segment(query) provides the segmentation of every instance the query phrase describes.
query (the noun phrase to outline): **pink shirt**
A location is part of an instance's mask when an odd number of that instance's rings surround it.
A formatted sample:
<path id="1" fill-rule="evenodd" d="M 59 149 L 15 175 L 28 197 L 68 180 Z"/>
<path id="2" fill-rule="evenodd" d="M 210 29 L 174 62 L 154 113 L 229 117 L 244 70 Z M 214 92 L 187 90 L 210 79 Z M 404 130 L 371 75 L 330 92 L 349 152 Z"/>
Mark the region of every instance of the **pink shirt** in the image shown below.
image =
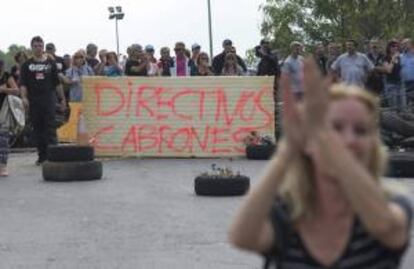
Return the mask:
<path id="1" fill-rule="evenodd" d="M 186 59 L 185 57 L 179 58 L 177 57 L 176 61 L 177 67 L 176 66 L 177 72 L 177 76 L 186 76 Z"/>

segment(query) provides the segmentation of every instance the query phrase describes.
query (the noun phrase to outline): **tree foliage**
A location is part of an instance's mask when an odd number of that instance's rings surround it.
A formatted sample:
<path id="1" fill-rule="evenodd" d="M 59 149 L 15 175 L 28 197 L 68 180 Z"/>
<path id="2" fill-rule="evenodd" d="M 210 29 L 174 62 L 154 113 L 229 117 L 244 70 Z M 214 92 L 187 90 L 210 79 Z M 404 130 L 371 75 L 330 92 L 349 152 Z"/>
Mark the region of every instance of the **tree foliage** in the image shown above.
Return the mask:
<path id="1" fill-rule="evenodd" d="M 28 55 L 30 54 L 30 50 L 24 46 L 13 44 L 9 46 L 7 51 L 5 52 L 0 50 L 0 59 L 4 60 L 5 62 L 6 69 L 9 69 L 13 64 L 14 66 L 14 56 L 17 52 L 21 51 L 25 51 Z"/>
<path id="2" fill-rule="evenodd" d="M 394 38 L 410 37 L 414 35 L 414 0 L 266 0 L 260 8 L 265 16 L 261 26 L 261 31 L 263 35 L 274 40 L 274 45 L 280 48 L 288 48 L 290 43 L 295 40 L 301 41 L 307 44 L 314 44 L 318 42 L 326 42 L 333 41 L 342 42 L 348 38 L 352 38 L 359 41 L 365 41 L 374 38 L 386 40 Z"/>

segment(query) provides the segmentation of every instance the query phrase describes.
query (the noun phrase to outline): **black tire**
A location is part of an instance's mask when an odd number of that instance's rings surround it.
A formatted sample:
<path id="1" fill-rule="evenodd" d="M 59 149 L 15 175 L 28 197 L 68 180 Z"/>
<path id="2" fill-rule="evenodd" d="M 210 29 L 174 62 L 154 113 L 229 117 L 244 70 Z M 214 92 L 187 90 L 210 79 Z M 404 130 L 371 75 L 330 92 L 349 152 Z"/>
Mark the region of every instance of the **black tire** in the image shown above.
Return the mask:
<path id="1" fill-rule="evenodd" d="M 102 178 L 103 170 L 102 163 L 97 161 L 79 162 L 52 162 L 46 161 L 42 166 L 43 177 L 45 181 L 63 182 L 80 181 L 85 181 L 98 180 Z"/>
<path id="2" fill-rule="evenodd" d="M 395 112 L 382 112 L 381 115 L 381 127 L 385 129 L 390 131 L 395 132 L 403 136 L 408 137 L 414 136 L 414 123 L 411 121 L 406 121 Z"/>
<path id="3" fill-rule="evenodd" d="M 49 146 L 48 151 L 48 160 L 52 162 L 76 162 L 93 161 L 95 157 L 94 152 L 94 148 L 90 146 L 67 145 L 58 145 L 54 146 Z"/>
<path id="4" fill-rule="evenodd" d="M 246 147 L 246 155 L 248 159 L 255 160 L 268 160 L 271 158 L 275 151 L 276 147 L 273 143 L 268 145 L 250 145 Z"/>
<path id="5" fill-rule="evenodd" d="M 401 141 L 401 146 L 404 148 L 410 148 L 410 149 L 414 148 L 414 137 L 409 137 L 411 138 L 407 138 Z"/>
<path id="6" fill-rule="evenodd" d="M 194 182 L 195 193 L 198 195 L 207 196 L 237 196 L 244 195 L 248 190 L 250 186 L 250 179 L 245 176 L 224 177 L 202 176 L 198 176 Z"/>
<path id="7" fill-rule="evenodd" d="M 388 171 L 387 176 L 391 177 L 406 178 L 414 178 L 414 152 L 395 152 L 390 154 Z"/>

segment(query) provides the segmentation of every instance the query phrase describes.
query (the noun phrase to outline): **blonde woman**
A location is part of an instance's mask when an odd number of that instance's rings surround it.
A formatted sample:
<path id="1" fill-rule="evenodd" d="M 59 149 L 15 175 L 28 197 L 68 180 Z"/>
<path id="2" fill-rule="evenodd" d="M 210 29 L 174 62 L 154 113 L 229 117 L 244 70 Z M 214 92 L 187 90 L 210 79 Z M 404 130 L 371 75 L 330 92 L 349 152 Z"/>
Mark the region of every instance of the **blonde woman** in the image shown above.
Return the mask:
<path id="1" fill-rule="evenodd" d="M 244 75 L 242 68 L 238 65 L 238 61 L 237 56 L 235 53 L 230 53 L 227 53 L 224 60 L 224 65 L 221 74 L 223 76 L 240 76 Z"/>
<path id="2" fill-rule="evenodd" d="M 400 260 L 408 245 L 410 237 L 411 205 L 405 197 L 385 192 L 380 183 L 385 158 L 379 136 L 378 123 L 378 107 L 375 99 L 370 94 L 356 86 L 336 85 L 327 90 L 315 62 L 307 59 L 304 66 L 305 95 L 303 109 L 298 110 L 293 95 L 289 88 L 289 77 L 282 77 L 285 107 L 284 129 L 286 137 L 281 143 L 276 156 L 270 162 L 261 180 L 249 194 L 237 214 L 229 233 L 230 241 L 237 247 L 266 255 L 267 267 L 274 264 L 283 269 L 300 268 L 385 268 L 390 269 L 399 268 Z"/>

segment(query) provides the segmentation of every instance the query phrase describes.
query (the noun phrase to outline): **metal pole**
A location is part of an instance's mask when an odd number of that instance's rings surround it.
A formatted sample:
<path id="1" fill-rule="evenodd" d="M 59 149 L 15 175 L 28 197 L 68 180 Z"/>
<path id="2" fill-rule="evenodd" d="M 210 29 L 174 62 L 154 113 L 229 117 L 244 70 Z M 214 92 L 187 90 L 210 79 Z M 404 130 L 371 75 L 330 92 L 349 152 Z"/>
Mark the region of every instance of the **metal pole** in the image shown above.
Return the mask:
<path id="1" fill-rule="evenodd" d="M 213 56 L 213 45 L 212 28 L 212 22 L 211 9 L 211 5 L 210 0 L 207 0 L 208 8 L 208 18 L 209 30 L 209 34 L 210 52 L 210 57 L 212 60 Z"/>
<path id="2" fill-rule="evenodd" d="M 118 24 L 118 18 L 115 18 L 116 26 L 116 36 L 117 50 L 117 54 L 119 57 L 119 39 Z"/>

